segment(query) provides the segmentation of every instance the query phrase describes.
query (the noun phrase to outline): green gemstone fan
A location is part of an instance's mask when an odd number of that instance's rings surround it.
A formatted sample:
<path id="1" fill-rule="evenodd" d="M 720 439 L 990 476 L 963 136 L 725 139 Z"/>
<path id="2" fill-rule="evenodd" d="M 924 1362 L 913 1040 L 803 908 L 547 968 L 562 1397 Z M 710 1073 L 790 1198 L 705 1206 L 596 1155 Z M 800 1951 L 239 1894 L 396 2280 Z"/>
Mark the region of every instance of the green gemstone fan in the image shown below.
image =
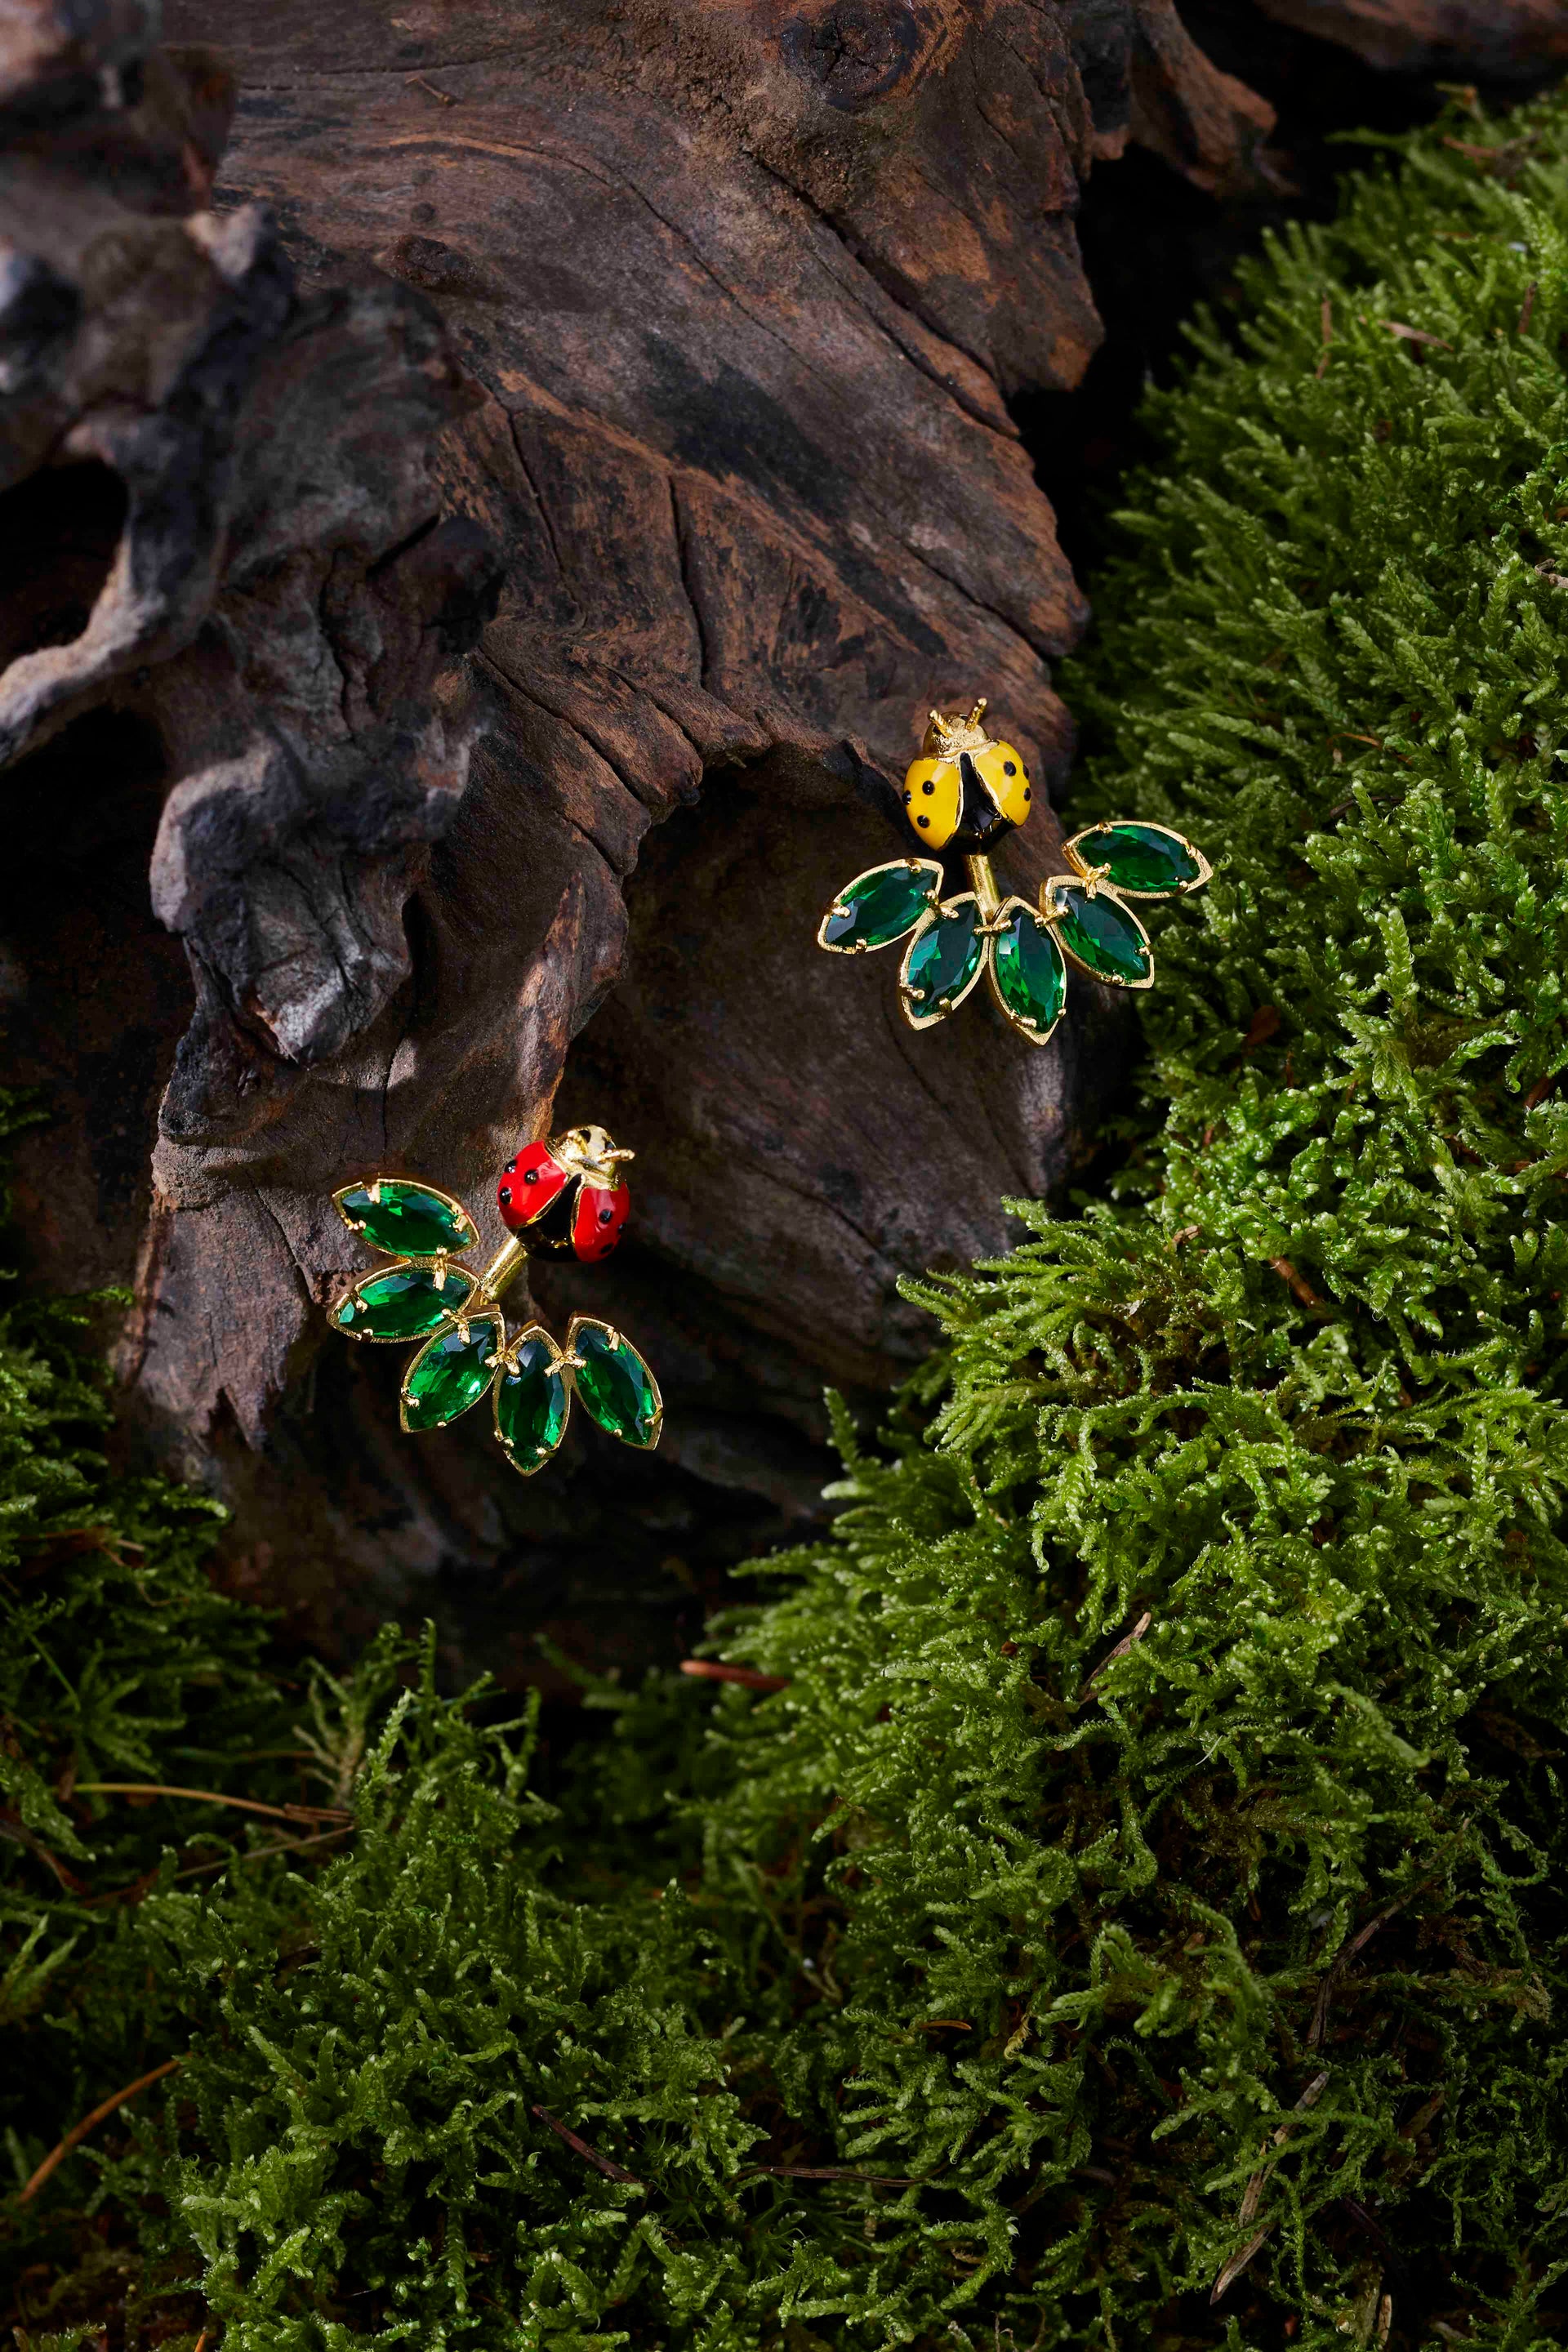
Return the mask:
<path id="1" fill-rule="evenodd" d="M 1047 1043 L 1066 1009 L 1068 964 L 1112 986 L 1142 991 L 1153 984 L 1153 957 L 1148 933 L 1127 900 L 1184 897 L 1210 879 L 1210 865 L 1187 839 L 1167 827 L 1128 820 L 1100 822 L 1065 844 L 1070 872 L 1051 877 L 1041 887 L 1037 908 L 1022 897 L 1000 895 L 990 864 L 990 849 L 1028 818 L 1033 793 L 1021 754 L 981 730 L 982 700 L 965 719 L 932 713 L 921 755 L 908 771 L 902 801 L 911 824 L 931 849 L 964 852 L 972 888 L 943 898 L 944 866 L 936 856 L 901 857 L 865 871 L 838 892 L 818 927 L 818 945 L 833 953 L 863 954 L 907 940 L 900 978 L 900 1003 L 911 1028 L 924 1030 L 949 1017 L 984 976 L 996 1006 L 1016 1033 L 1038 1046 Z"/>
<path id="2" fill-rule="evenodd" d="M 388 1260 L 354 1279 L 331 1310 L 333 1326 L 347 1338 L 389 1344 L 421 1341 L 404 1374 L 400 1394 L 400 1424 L 413 1433 L 445 1427 L 490 1395 L 495 1433 L 513 1468 L 530 1476 L 552 1460 L 565 1433 L 574 1396 L 604 1432 L 642 1451 L 658 1445 L 664 1411 L 657 1381 L 641 1354 L 613 1325 L 596 1317 L 574 1316 L 563 1346 L 536 1320 L 509 1337 L 500 1295 L 527 1261 L 526 1234 L 593 1262 L 615 1247 L 626 1213 L 626 1192 L 617 1164 L 633 1155 L 616 1150 L 602 1129 L 585 1128 L 524 1148 L 509 1165 L 499 1187 L 502 1219 L 513 1228 L 503 1246 L 482 1270 L 459 1263 L 460 1254 L 478 1247 L 479 1232 L 461 1202 L 434 1187 L 405 1177 L 377 1175 L 341 1188 L 332 1200 L 344 1223 Z"/>

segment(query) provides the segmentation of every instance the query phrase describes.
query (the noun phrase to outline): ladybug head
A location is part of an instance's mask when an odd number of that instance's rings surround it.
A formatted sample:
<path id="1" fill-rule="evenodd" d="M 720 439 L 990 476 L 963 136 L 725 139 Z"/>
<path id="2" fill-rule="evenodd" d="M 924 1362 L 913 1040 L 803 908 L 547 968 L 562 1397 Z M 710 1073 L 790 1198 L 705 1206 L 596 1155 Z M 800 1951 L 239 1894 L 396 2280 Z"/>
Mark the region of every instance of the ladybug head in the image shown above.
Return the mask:
<path id="1" fill-rule="evenodd" d="M 954 759 L 966 751 L 971 753 L 989 748 L 991 740 L 980 723 L 987 707 L 986 698 L 977 698 L 967 714 L 946 714 L 931 709 L 921 746 L 922 757 Z"/>
<path id="2" fill-rule="evenodd" d="M 636 1157 L 632 1150 L 616 1146 L 607 1131 L 601 1126 L 593 1124 L 575 1128 L 550 1139 L 549 1150 L 561 1165 L 594 1187 L 613 1190 L 621 1182 L 620 1165 Z"/>

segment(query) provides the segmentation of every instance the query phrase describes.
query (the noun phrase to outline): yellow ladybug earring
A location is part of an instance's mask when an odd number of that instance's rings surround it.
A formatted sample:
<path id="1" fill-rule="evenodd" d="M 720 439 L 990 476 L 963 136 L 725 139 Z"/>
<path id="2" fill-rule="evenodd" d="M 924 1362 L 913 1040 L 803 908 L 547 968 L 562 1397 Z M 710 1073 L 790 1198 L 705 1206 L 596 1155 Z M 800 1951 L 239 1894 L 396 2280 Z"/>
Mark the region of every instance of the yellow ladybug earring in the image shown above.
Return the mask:
<path id="1" fill-rule="evenodd" d="M 1051 877 L 1041 887 L 1037 908 L 1020 897 L 1001 898 L 990 866 L 990 852 L 1032 813 L 1033 786 L 1020 751 L 984 732 L 983 698 L 963 717 L 931 710 L 920 757 L 908 768 L 902 795 L 905 814 L 924 846 L 965 856 L 970 889 L 943 898 L 944 867 L 939 856 L 898 858 L 862 873 L 837 893 L 818 928 L 818 944 L 831 952 L 858 955 L 907 940 L 899 989 L 906 1019 L 916 1031 L 931 1027 L 957 1009 L 984 973 L 998 1009 L 1017 1033 L 1037 1045 L 1047 1042 L 1065 1009 L 1068 962 L 1112 985 L 1142 990 L 1153 984 L 1153 959 L 1148 934 L 1126 900 L 1186 895 L 1209 880 L 1212 868 L 1189 841 L 1167 827 L 1122 820 L 1091 825 L 1065 845 L 1070 873 Z"/>

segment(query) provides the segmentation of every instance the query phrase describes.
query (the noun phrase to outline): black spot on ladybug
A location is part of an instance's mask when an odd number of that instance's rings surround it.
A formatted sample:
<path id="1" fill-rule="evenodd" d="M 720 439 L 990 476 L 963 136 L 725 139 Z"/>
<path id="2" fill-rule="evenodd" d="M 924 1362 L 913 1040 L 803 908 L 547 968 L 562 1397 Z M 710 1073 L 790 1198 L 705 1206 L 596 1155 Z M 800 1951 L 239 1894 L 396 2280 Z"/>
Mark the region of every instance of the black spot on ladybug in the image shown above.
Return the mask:
<path id="1" fill-rule="evenodd" d="M 903 801 L 906 805 L 911 802 L 912 798 L 912 793 L 910 790 L 906 790 L 903 794 Z"/>
<path id="2" fill-rule="evenodd" d="M 1026 786 L 1023 796 L 1026 803 L 1032 801 L 1032 788 Z"/>
<path id="3" fill-rule="evenodd" d="M 934 779 L 926 779 L 922 784 L 922 793 L 931 796 L 934 792 Z"/>
<path id="4" fill-rule="evenodd" d="M 537 1183 L 539 1171 L 533 1168 L 525 1171 L 524 1181 L 530 1185 Z"/>
<path id="5" fill-rule="evenodd" d="M 510 1204 L 511 1200 L 511 1187 L 503 1184 L 499 1189 L 499 1201 L 503 1207 Z"/>
<path id="6" fill-rule="evenodd" d="M 931 820 L 929 814 L 921 814 L 917 821 L 921 827 L 929 827 Z"/>
<path id="7" fill-rule="evenodd" d="M 1017 773 L 1016 764 L 1012 761 L 1005 761 L 1004 765 L 1004 773 L 1010 777 Z"/>
<path id="8" fill-rule="evenodd" d="M 504 1172 L 509 1174 L 515 1171 L 516 1164 L 515 1159 L 507 1161 Z"/>
<path id="9" fill-rule="evenodd" d="M 598 1221 L 601 1225 L 612 1223 L 614 1212 L 609 1208 L 602 1208 L 598 1213 Z"/>

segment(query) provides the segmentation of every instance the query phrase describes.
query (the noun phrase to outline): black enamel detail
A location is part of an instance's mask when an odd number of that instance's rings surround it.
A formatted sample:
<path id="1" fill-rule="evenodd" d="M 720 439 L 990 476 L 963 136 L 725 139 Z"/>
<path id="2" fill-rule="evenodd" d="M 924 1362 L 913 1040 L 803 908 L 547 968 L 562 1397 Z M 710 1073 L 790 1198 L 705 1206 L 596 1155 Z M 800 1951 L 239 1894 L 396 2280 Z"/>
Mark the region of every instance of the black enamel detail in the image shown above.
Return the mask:
<path id="1" fill-rule="evenodd" d="M 950 848 L 972 854 L 984 852 L 1016 828 L 1016 823 L 1004 815 L 991 796 L 974 765 L 972 755 L 964 751 L 959 759 L 962 792 L 958 823 L 949 840 Z"/>
<path id="2" fill-rule="evenodd" d="M 575 1184 L 569 1181 L 528 1228 L 529 1241 L 553 1251 L 570 1248 L 577 1188 Z"/>

